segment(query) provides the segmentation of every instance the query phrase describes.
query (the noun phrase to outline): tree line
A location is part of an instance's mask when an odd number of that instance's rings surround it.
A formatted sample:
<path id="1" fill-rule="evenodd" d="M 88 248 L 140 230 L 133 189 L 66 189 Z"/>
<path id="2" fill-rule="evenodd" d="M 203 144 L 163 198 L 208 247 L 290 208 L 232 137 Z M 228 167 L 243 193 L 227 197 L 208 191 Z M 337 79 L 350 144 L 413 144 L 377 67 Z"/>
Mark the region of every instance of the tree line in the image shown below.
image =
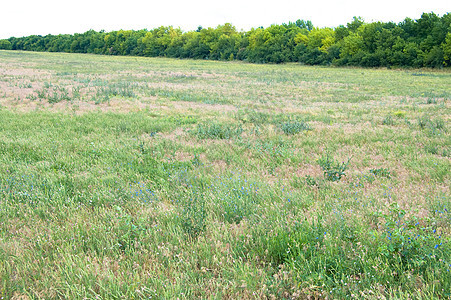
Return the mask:
<path id="1" fill-rule="evenodd" d="M 222 60 L 239 60 L 257 63 L 275 63 L 296 62 L 313 65 L 361 66 L 366 67 L 427 67 L 438 68 L 451 66 L 451 13 L 440 16 L 432 12 L 422 14 L 420 18 L 415 20 L 408 18 L 399 23 L 389 22 L 378 22 L 366 23 L 360 18 L 354 17 L 350 23 L 333 28 L 315 28 L 311 21 L 299 20 L 285 24 L 254 28 L 248 31 L 239 31 L 229 23 L 212 28 L 199 28 L 194 31 L 183 32 L 181 29 L 170 26 L 163 26 L 150 30 L 123 30 L 108 32 L 90 30 L 82 34 L 36 35 L 0 40 L 0 49 L 13 50 L 84 53 L 111 55 L 121 55 Z"/>

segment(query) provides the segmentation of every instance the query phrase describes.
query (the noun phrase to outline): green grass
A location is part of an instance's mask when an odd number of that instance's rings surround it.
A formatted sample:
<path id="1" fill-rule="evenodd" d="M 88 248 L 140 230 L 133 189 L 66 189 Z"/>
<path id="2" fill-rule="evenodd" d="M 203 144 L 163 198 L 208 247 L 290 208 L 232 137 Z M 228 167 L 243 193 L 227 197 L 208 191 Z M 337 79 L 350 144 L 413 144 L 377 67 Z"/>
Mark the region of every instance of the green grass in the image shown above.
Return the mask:
<path id="1" fill-rule="evenodd" d="M 413 76 L 418 71 L 312 67 L 296 65 L 258 65 L 222 62 L 0 51 L 0 244 L 0 296 L 7 299 L 159 298 L 304 298 L 308 296 L 333 299 L 362 298 L 406 298 L 445 299 L 451 296 L 450 156 L 451 142 L 449 131 L 451 75 L 448 71 L 421 70 L 426 76 Z"/>

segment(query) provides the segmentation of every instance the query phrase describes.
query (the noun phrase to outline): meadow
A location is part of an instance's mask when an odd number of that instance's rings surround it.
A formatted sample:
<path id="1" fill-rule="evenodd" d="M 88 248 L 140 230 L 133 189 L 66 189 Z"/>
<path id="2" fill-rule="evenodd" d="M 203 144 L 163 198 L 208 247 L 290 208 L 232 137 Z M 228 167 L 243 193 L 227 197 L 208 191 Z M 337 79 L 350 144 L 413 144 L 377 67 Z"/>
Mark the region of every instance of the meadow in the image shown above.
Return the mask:
<path id="1" fill-rule="evenodd" d="M 276 65 L 175 59 L 0 51 L 0 299 L 264 299 L 445 299 L 451 297 L 450 130 L 451 71 L 447 70 L 397 70 L 303 66 L 299 64 Z"/>

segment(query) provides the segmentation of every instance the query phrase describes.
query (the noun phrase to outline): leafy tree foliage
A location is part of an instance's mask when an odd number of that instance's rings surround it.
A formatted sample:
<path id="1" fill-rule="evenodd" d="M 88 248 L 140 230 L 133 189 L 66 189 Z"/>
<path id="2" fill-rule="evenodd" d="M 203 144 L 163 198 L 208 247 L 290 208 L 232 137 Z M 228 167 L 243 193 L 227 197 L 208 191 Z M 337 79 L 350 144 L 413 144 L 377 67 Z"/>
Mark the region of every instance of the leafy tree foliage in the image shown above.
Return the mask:
<path id="1" fill-rule="evenodd" d="M 12 46 L 10 42 L 11 41 L 5 40 L 0 40 L 0 49 L 5 50 L 10 50 Z"/>
<path id="2" fill-rule="evenodd" d="M 0 40 L 0 49 L 13 50 L 84 53 L 111 55 L 124 55 L 222 60 L 240 60 L 258 63 L 274 63 L 297 62 L 314 65 L 345 65 L 371 67 L 429 67 L 438 68 L 451 66 L 451 13 L 440 16 L 433 13 L 423 13 L 419 19 L 415 20 L 408 18 L 397 24 L 390 22 L 381 22 L 365 23 L 360 17 L 354 17 L 350 23 L 333 28 L 315 28 L 311 21 L 299 20 L 285 24 L 254 28 L 246 32 L 239 31 L 230 23 L 211 28 L 198 27 L 195 31 L 184 32 L 178 28 L 162 26 L 151 30 L 123 30 L 108 32 L 91 30 L 81 34 L 67 35 L 51 35 L 43 36 L 35 35 L 19 38 L 12 37 L 6 40 Z"/>

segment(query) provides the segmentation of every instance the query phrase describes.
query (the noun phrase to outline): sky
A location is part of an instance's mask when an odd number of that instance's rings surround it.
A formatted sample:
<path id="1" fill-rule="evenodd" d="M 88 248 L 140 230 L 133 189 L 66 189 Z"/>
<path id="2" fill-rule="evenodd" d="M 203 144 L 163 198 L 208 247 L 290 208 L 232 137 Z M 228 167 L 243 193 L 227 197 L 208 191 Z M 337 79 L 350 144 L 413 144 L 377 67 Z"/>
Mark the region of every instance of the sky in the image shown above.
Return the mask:
<path id="1" fill-rule="evenodd" d="M 204 27 L 214 27 L 227 22 L 231 23 L 239 30 L 248 30 L 254 27 L 285 23 L 299 19 L 311 20 L 316 27 L 335 27 L 352 21 L 353 16 L 361 16 L 366 22 L 379 21 L 389 21 L 400 22 L 407 17 L 418 20 L 423 12 L 434 12 L 440 16 L 451 11 L 451 0 L 412 0 L 408 1 L 384 0 L 373 1 L 355 0 L 331 0 L 315 1 L 289 0 L 285 1 L 251 0 L 235 0 L 219 1 L 197 0 L 168 0 L 164 1 L 124 0 L 120 1 L 112 0 L 78 0 L 74 1 L 54 0 L 0 0 L 0 38 L 18 37 L 31 35 L 64 34 L 82 33 L 91 29 L 109 31 L 122 29 L 127 30 L 151 29 L 164 25 L 178 27 L 185 31 L 194 30 L 200 25 Z"/>

